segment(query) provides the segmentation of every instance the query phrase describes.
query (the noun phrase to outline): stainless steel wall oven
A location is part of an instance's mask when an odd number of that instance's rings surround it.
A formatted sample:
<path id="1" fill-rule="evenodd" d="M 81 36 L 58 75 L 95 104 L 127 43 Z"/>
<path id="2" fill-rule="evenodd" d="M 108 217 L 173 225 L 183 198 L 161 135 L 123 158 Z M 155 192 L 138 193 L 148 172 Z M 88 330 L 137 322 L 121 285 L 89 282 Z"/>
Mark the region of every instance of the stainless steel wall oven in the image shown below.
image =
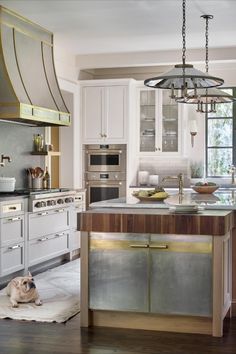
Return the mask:
<path id="1" fill-rule="evenodd" d="M 125 145 L 86 145 L 86 172 L 113 171 L 124 172 L 126 168 L 126 149 Z"/>
<path id="2" fill-rule="evenodd" d="M 117 198 L 125 196 L 126 192 L 126 145 L 109 145 L 85 145 L 85 173 L 84 177 L 85 181 L 85 186 L 87 190 L 87 205 L 94 202 Z"/>

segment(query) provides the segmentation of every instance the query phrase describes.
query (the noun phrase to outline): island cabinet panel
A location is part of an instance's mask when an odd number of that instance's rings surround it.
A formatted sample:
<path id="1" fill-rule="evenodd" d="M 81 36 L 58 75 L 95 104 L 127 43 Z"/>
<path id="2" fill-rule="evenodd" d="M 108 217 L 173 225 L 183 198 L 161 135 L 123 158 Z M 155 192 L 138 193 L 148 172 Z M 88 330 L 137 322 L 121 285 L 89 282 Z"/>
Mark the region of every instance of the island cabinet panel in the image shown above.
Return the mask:
<path id="1" fill-rule="evenodd" d="M 89 307 L 93 310 L 105 310 L 170 314 L 212 316 L 212 236 L 206 236 L 187 236 L 116 233 L 91 233 L 89 243 Z"/>
<path id="2" fill-rule="evenodd" d="M 149 247 L 150 251 L 150 312 L 162 314 L 176 314 L 187 315 L 212 316 L 212 236 L 193 236 L 190 238 L 186 236 L 158 235 L 151 235 L 150 243 Z"/>
<path id="3" fill-rule="evenodd" d="M 90 237 L 89 268 L 89 307 L 92 309 L 144 312 L 148 311 L 148 260 L 147 253 L 148 235 L 113 234 L 97 233 L 92 233 Z"/>

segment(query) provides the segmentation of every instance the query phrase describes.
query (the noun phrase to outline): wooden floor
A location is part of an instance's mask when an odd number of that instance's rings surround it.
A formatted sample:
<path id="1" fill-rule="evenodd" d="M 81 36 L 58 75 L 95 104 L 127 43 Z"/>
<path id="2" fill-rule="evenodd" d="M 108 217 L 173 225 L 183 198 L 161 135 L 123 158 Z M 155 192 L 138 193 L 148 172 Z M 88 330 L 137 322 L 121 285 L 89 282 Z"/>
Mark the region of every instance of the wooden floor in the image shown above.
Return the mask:
<path id="1" fill-rule="evenodd" d="M 188 335 L 172 333 L 113 329 L 101 328 L 80 330 L 79 325 L 79 314 L 64 324 L 48 324 L 36 322 L 32 322 L 9 320 L 0 320 L 0 354 L 53 354 L 57 353 L 70 354 L 132 354 L 167 354 L 171 353 L 178 354 L 206 354 L 210 353 L 219 354 L 236 354 L 236 317 L 231 321 L 227 319 L 224 325 L 224 337 L 220 338 L 214 338 L 210 336 L 202 335 Z"/>

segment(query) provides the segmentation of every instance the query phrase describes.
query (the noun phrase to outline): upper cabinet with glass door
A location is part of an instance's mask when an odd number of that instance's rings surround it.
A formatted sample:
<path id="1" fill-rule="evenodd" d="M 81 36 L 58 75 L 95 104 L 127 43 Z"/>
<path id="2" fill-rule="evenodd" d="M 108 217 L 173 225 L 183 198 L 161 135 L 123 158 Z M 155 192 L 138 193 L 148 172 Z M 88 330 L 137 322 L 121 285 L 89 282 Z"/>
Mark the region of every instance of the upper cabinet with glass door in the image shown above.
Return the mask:
<path id="1" fill-rule="evenodd" d="M 170 99 L 169 94 L 169 90 L 165 90 L 149 89 L 145 87 L 138 87 L 138 93 L 139 97 L 138 100 L 139 104 L 138 107 L 140 122 L 139 128 L 140 140 L 140 152 L 144 154 L 147 153 L 154 153 L 160 155 L 178 155 L 181 153 L 180 124 L 180 108 L 176 102 Z"/>

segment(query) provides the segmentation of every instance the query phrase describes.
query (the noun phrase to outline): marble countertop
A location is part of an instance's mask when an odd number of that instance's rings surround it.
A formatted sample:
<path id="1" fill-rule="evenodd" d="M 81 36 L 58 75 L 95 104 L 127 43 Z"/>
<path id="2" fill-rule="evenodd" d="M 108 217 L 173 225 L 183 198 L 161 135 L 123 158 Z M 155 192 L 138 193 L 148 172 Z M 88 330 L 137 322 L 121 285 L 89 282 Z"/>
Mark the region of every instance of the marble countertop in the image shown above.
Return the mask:
<path id="1" fill-rule="evenodd" d="M 183 204 L 195 204 L 204 207 L 204 209 L 232 210 L 236 210 L 236 188 L 228 189 L 218 189 L 215 193 L 211 194 L 200 194 L 194 191 L 190 188 L 184 190 L 184 199 L 182 199 Z M 164 209 L 168 208 L 172 205 L 180 205 L 179 200 L 178 189 L 172 188 L 174 189 L 165 189 L 170 196 L 164 201 L 141 202 L 136 198 L 132 196 L 125 198 L 120 198 L 97 202 L 90 204 L 89 208 L 131 208 Z"/>

